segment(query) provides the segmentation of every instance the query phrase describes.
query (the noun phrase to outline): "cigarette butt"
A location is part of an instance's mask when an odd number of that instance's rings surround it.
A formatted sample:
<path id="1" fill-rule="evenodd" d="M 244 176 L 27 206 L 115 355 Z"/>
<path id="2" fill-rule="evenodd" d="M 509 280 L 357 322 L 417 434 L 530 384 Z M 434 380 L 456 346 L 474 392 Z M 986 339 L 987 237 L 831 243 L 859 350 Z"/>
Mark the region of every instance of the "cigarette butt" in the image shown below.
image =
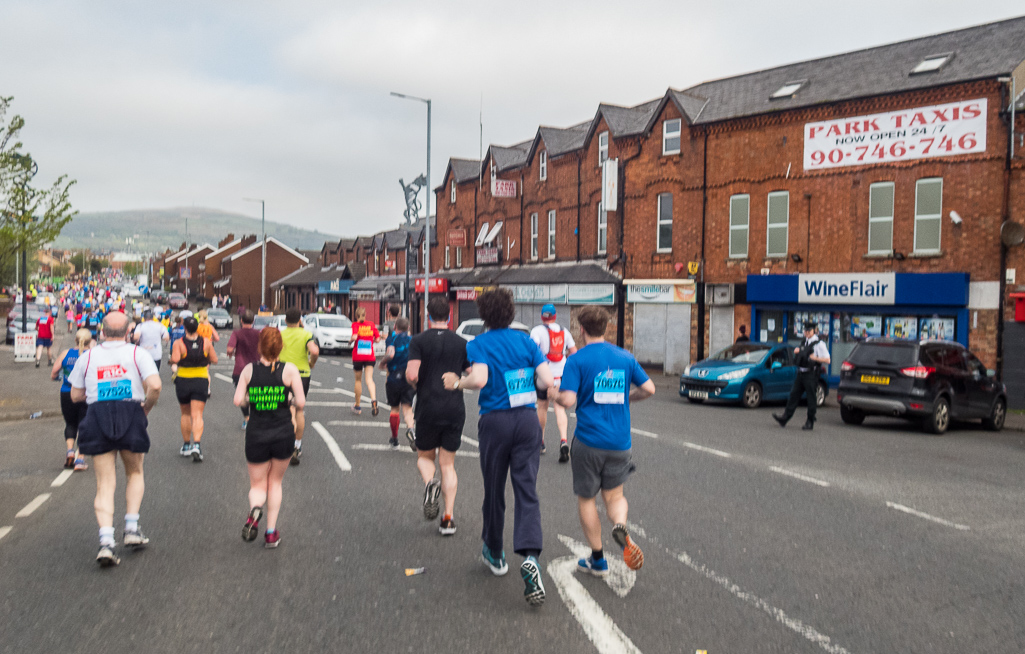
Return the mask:
<path id="1" fill-rule="evenodd" d="M 409 568 L 405 569 L 405 576 L 411 576 L 423 574 L 425 571 L 425 567 L 420 567 L 418 568 Z"/>

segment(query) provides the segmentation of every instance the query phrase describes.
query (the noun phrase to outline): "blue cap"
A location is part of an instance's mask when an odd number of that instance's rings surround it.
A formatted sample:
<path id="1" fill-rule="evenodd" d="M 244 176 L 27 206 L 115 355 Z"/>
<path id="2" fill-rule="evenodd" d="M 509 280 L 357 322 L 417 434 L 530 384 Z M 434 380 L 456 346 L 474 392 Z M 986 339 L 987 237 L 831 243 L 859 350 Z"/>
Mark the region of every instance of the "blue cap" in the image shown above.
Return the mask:
<path id="1" fill-rule="evenodd" d="M 549 303 L 544 305 L 541 310 L 541 316 L 553 316 L 557 314 L 556 309 L 554 305 Z"/>

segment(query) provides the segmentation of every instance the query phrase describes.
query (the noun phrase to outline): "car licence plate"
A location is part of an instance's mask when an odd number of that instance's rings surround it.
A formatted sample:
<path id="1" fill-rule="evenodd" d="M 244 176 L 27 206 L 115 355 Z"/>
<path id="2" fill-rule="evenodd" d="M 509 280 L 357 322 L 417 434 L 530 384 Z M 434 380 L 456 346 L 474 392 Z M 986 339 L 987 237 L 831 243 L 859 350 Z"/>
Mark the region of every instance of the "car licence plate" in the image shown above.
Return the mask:
<path id="1" fill-rule="evenodd" d="M 886 376 L 862 375 L 861 378 L 861 382 L 866 384 L 889 385 L 890 378 Z"/>
<path id="2" fill-rule="evenodd" d="M 704 391 L 690 390 L 688 396 L 693 399 L 708 399 L 708 392 Z"/>

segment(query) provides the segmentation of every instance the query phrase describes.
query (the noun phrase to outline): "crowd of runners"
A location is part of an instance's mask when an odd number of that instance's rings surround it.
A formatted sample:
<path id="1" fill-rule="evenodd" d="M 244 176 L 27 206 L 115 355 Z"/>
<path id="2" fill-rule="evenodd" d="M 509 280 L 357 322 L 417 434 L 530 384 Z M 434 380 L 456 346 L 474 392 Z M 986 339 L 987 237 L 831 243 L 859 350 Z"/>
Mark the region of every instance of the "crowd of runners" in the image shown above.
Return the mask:
<path id="1" fill-rule="evenodd" d="M 542 322 L 528 335 L 509 328 L 516 313 L 512 294 L 503 288 L 482 292 L 476 303 L 487 330 L 468 343 L 450 329 L 450 305 L 444 296 L 432 296 L 427 306 L 428 326 L 411 337 L 409 320 L 390 307 L 386 341 L 361 308 L 355 311 L 351 340 L 355 390 L 354 413 L 361 414 L 364 397 L 378 416 L 374 370 L 378 363 L 385 372 L 391 447 L 398 448 L 402 425 L 406 443 L 417 454 L 416 469 L 423 482 L 423 514 L 446 537 L 456 534 L 455 505 L 458 483 L 455 465 L 466 417 L 463 391 L 478 390 L 478 439 L 483 487 L 481 561 L 497 577 L 509 572 L 504 546 L 506 483 L 510 480 L 514 494 L 512 551 L 520 556 L 525 600 L 534 607 L 546 600 L 540 560 L 543 541 L 537 479 L 549 406 L 554 411 L 559 439 L 559 461 L 570 465 L 581 525 L 592 554 L 578 561 L 578 570 L 603 577 L 608 571 L 596 498 L 600 493 L 615 541 L 628 568 L 642 567 L 643 553 L 629 535 L 624 484 L 634 469 L 631 456 L 630 404 L 654 394 L 654 385 L 630 353 L 604 341 L 610 317 L 602 307 L 586 306 L 576 314 L 581 344 L 559 323 L 554 305 L 542 307 Z M 43 351 L 48 353 L 52 379 L 61 379 L 61 406 L 65 421 L 66 467 L 84 471 L 91 456 L 97 484 L 95 508 L 99 531 L 98 563 L 105 567 L 119 564 L 113 520 L 117 457 L 126 471 L 124 547 L 141 548 L 149 542 L 139 526 L 144 484 L 143 461 L 151 446 L 147 418 L 162 392 L 160 370 L 165 344 L 180 415 L 181 456 L 203 462 L 204 411 L 211 394 L 210 366 L 219 363 L 215 345 L 220 339 L 202 311 L 173 313 L 160 306 L 131 306 L 100 280 L 58 286 L 53 291 L 53 308 L 37 321 L 37 367 Z M 263 527 L 265 548 L 276 548 L 282 540 L 278 528 L 286 469 L 301 463 L 306 399 L 320 350 L 296 308 L 286 312 L 286 328 L 253 329 L 254 315 L 245 311 L 227 343 L 226 355 L 233 360 L 234 403 L 241 411 L 250 488 L 242 538 L 251 543 Z M 54 318 L 63 309 L 75 344 L 53 359 Z M 576 406 L 574 438 L 569 439 L 567 410 Z"/>

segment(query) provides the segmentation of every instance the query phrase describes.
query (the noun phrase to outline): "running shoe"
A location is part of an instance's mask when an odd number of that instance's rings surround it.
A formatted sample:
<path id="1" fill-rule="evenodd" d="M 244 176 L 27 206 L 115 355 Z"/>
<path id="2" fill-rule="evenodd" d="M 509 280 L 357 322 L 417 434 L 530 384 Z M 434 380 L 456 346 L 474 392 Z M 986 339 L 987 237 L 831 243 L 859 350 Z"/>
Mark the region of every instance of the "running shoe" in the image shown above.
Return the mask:
<path id="1" fill-rule="evenodd" d="M 192 444 L 187 442 L 182 445 L 180 452 L 180 456 L 185 457 L 190 456 L 192 449 Z"/>
<path id="2" fill-rule="evenodd" d="M 258 506 L 259 507 L 253 507 L 249 513 L 247 520 L 243 528 L 242 535 L 243 540 L 247 542 L 252 542 L 258 537 L 259 521 L 262 516 L 262 508 Z"/>
<path id="3" fill-rule="evenodd" d="M 592 555 L 585 558 L 579 559 L 577 569 L 579 571 L 588 573 L 599 577 L 603 577 L 607 575 L 609 571 L 607 559 L 603 558 L 599 560 L 594 560 Z"/>
<path id="4" fill-rule="evenodd" d="M 559 463 L 565 463 L 569 461 L 570 455 L 570 449 L 568 443 L 563 440 L 560 446 L 560 450 Z"/>
<path id="5" fill-rule="evenodd" d="M 540 449 L 540 454 L 545 455 L 547 450 L 544 441 L 542 441 Z"/>
<path id="6" fill-rule="evenodd" d="M 545 600 L 545 591 L 541 575 L 541 571 L 539 563 L 536 557 L 532 555 L 526 558 L 520 568 L 521 576 L 525 585 L 524 595 L 527 602 L 533 607 L 539 607 L 543 605 Z"/>
<path id="7" fill-rule="evenodd" d="M 482 544 L 481 561 L 489 567 L 493 575 L 498 576 L 504 576 L 508 571 L 508 566 L 505 558 L 504 551 L 499 553 L 497 558 L 492 552 L 486 544 Z"/>
<path id="8" fill-rule="evenodd" d="M 294 466 L 295 465 L 299 465 L 302 454 L 302 448 L 294 448 L 290 461 L 290 465 Z"/>
<path id="9" fill-rule="evenodd" d="M 192 447 L 190 452 L 194 463 L 203 462 L 203 455 L 199 443 L 195 443 Z"/>
<path id="10" fill-rule="evenodd" d="M 37 359 L 35 361 L 35 367 L 38 368 L 40 367 L 40 361 L 41 360 Z"/>
<path id="11" fill-rule="evenodd" d="M 73 450 L 69 450 L 64 464 L 64 468 L 67 469 L 73 468 L 75 464 L 75 454 Z"/>
<path id="12" fill-rule="evenodd" d="M 397 438 L 398 437 L 392 437 L 390 438 L 389 439 L 389 444 L 393 450 L 397 450 L 399 447 L 399 442 Z"/>
<path id="13" fill-rule="evenodd" d="M 88 465 L 86 463 L 84 457 L 79 456 L 75 459 L 73 471 L 84 471 L 88 469 Z"/>
<path id="14" fill-rule="evenodd" d="M 96 558 L 96 562 L 102 567 L 110 567 L 119 565 L 121 559 L 115 555 L 113 546 L 101 545 Z"/>
<path id="15" fill-rule="evenodd" d="M 149 540 L 138 527 L 133 531 L 125 530 L 123 540 L 125 546 L 134 550 L 144 548 L 149 542 Z"/>
<path id="16" fill-rule="evenodd" d="M 276 529 L 275 531 L 265 533 L 265 539 L 264 548 L 270 549 L 277 548 L 280 543 L 281 539 L 279 533 Z"/>
<path id="17" fill-rule="evenodd" d="M 249 420 L 245 419 L 242 422 L 242 429 L 245 430 L 247 429 L 248 421 Z"/>
<path id="18" fill-rule="evenodd" d="M 378 416 L 379 412 L 378 402 L 376 400 L 371 402 L 371 406 L 372 408 L 371 412 L 374 417 Z"/>
<path id="19" fill-rule="evenodd" d="M 359 404 L 354 404 L 351 409 L 354 414 L 359 415 L 361 414 L 361 408 Z"/>
<path id="20" fill-rule="evenodd" d="M 450 536 L 456 534 L 456 526 L 452 518 L 444 518 L 441 522 L 439 526 L 439 531 L 441 535 L 446 536 Z"/>
<path id="21" fill-rule="evenodd" d="M 423 503 L 423 509 L 424 515 L 427 520 L 433 520 L 439 515 L 439 499 L 441 492 L 441 486 L 440 481 L 436 479 L 432 479 L 426 484 Z"/>
<path id="22" fill-rule="evenodd" d="M 405 433 L 406 438 L 409 445 L 411 449 L 414 453 L 417 453 L 417 449 L 415 439 L 415 432 L 411 429 L 407 429 Z"/>
<path id="23" fill-rule="evenodd" d="M 613 527 L 612 536 L 615 541 L 623 550 L 623 557 L 625 564 L 632 570 L 638 570 L 643 566 L 644 557 L 641 548 L 634 543 L 630 537 L 626 526 L 622 524 L 618 524 Z"/>

